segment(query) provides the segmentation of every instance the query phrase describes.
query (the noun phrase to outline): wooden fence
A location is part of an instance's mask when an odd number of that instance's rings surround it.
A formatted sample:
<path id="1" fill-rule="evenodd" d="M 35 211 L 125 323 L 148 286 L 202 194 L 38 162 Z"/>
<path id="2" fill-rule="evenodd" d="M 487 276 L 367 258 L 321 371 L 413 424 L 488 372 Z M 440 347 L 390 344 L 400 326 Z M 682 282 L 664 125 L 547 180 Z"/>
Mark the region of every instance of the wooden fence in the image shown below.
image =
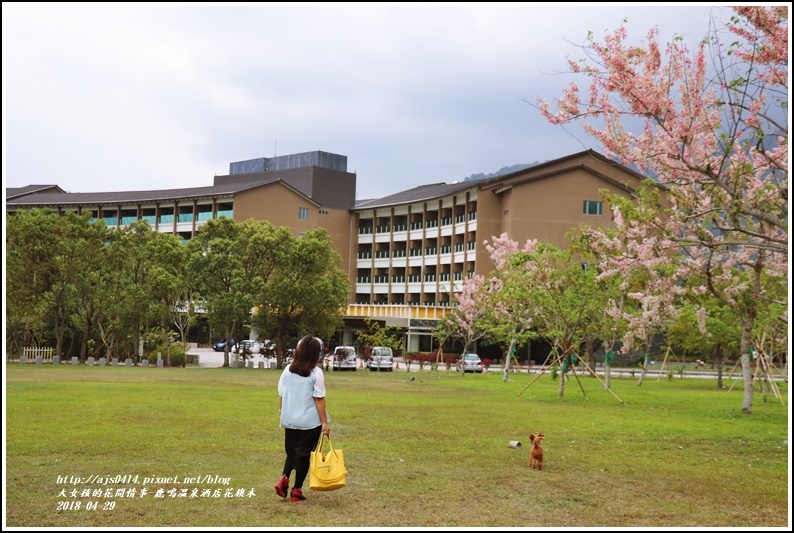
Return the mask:
<path id="1" fill-rule="evenodd" d="M 25 357 L 26 361 L 32 362 L 36 362 L 36 357 L 41 356 L 43 362 L 52 362 L 53 358 L 53 347 L 42 348 L 28 347 L 23 349 L 23 353 L 21 354 Z"/>

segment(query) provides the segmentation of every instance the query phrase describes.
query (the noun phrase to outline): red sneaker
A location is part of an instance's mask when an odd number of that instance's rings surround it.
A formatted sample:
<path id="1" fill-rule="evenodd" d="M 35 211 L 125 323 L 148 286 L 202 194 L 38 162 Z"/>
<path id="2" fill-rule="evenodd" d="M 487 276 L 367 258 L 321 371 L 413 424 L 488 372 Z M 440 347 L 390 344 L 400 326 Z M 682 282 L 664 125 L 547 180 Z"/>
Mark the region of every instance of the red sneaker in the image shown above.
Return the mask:
<path id="1" fill-rule="evenodd" d="M 282 475 L 277 482 L 275 486 L 275 490 L 278 495 L 283 498 L 287 498 L 287 490 L 289 486 L 289 479 L 286 475 Z"/>
<path id="2" fill-rule="evenodd" d="M 293 488 L 291 492 L 291 501 L 293 502 L 297 502 L 301 501 L 306 500 L 306 497 L 302 495 L 302 490 L 299 488 Z"/>

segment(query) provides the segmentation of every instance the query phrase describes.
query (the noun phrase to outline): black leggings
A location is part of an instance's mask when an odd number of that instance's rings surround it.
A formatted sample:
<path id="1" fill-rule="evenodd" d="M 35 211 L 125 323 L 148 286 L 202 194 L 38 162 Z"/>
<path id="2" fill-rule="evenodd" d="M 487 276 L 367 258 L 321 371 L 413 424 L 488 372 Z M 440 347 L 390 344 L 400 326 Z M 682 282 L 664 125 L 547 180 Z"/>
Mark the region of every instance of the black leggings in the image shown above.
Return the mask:
<path id="1" fill-rule="evenodd" d="M 306 430 L 293 429 L 285 428 L 285 444 L 286 458 L 283 471 L 283 474 L 289 478 L 293 469 L 296 472 L 294 484 L 294 488 L 301 488 L 309 471 L 310 461 L 310 454 L 316 447 L 321 434 L 322 425 Z"/>

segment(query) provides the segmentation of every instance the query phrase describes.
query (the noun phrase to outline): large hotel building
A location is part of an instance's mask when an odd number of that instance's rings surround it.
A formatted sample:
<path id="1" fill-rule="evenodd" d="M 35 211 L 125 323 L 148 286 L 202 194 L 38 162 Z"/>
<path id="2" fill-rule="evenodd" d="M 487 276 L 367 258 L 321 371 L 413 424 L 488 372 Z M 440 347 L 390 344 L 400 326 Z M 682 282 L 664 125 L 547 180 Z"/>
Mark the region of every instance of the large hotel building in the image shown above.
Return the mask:
<path id="1" fill-rule="evenodd" d="M 521 244 L 532 238 L 566 248 L 566 232 L 583 224 L 600 227 L 612 225 L 611 214 L 603 207 L 600 190 L 631 197 L 644 177 L 590 149 L 505 175 L 479 180 L 428 184 L 375 199 L 356 200 L 356 174 L 347 171 L 347 157 L 320 151 L 230 163 L 229 175 L 215 177 L 212 185 L 193 188 L 123 192 L 87 193 L 66 192 L 56 185 L 35 185 L 6 189 L 6 212 L 47 207 L 57 212 L 90 211 L 94 219 L 102 219 L 110 226 L 123 226 L 145 218 L 156 231 L 172 233 L 189 240 L 207 220 L 224 216 L 240 222 L 251 218 L 290 228 L 295 236 L 321 226 L 328 230 L 350 280 L 350 302 L 346 311 L 345 328 L 335 343 L 348 345 L 354 343 L 356 330 L 363 329 L 366 317 L 403 330 L 406 351 L 430 351 L 432 327 L 454 304 L 453 296 L 467 276 L 488 273 L 493 266 L 483 243 L 504 233 Z"/>

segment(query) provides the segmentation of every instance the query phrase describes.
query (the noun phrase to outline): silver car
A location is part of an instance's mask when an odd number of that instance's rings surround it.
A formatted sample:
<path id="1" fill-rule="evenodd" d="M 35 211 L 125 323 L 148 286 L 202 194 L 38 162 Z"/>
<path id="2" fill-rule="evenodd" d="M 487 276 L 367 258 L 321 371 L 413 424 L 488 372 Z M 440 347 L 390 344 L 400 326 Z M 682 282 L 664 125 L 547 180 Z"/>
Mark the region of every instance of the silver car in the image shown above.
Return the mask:
<path id="1" fill-rule="evenodd" d="M 233 352 L 237 354 L 247 353 L 249 355 L 255 355 L 259 353 L 262 347 L 260 343 L 256 341 L 252 340 L 242 340 L 234 347 Z"/>
<path id="2" fill-rule="evenodd" d="M 393 353 L 391 348 L 385 347 L 374 347 L 372 351 L 372 355 L 368 363 L 368 368 L 372 371 L 392 371 L 394 367 Z"/>
<path id="3" fill-rule="evenodd" d="M 461 369 L 461 365 L 463 365 L 463 372 L 476 372 L 481 373 L 483 370 L 481 359 L 478 354 L 474 353 L 466 353 L 463 359 L 458 360 L 456 367 L 459 372 Z"/>

